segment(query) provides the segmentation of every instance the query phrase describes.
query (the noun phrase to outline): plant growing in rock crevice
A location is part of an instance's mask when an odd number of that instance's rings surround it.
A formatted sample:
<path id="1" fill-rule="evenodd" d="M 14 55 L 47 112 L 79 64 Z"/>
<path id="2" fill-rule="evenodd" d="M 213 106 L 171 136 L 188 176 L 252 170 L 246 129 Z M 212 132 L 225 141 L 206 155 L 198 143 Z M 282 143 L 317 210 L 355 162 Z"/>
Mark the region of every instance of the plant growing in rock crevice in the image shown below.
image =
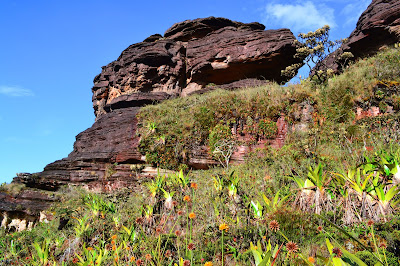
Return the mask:
<path id="1" fill-rule="evenodd" d="M 323 83 L 333 74 L 333 70 L 328 68 L 326 63 L 324 60 L 342 44 L 347 41 L 346 39 L 331 41 L 329 39 L 330 25 L 326 25 L 314 31 L 311 31 L 307 33 L 301 33 L 298 35 L 299 39 L 295 41 L 296 49 L 295 58 L 299 58 L 305 62 L 310 71 L 309 77 L 311 78 L 315 77 L 319 83 Z M 290 66 L 283 70 L 281 75 L 289 77 L 294 77 L 301 64 L 295 64 Z M 337 61 L 342 63 L 342 65 L 347 63 L 353 56 L 349 51 L 341 55 L 337 60 Z"/>

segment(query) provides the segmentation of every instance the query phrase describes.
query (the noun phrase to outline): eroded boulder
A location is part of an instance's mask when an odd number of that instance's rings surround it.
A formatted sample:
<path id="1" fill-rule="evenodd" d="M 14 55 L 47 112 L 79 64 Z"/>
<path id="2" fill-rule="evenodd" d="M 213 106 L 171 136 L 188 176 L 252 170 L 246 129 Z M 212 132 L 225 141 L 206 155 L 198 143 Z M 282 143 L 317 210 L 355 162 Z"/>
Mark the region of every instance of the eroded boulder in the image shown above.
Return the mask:
<path id="1" fill-rule="evenodd" d="M 400 1 L 396 0 L 374 0 L 362 14 L 359 19 L 355 30 L 350 35 L 347 42 L 335 52 L 328 56 L 325 60 L 317 69 L 331 69 L 336 72 L 340 72 L 344 62 L 341 59 L 341 55 L 345 52 L 351 52 L 354 56 L 354 60 L 375 54 L 384 46 L 391 45 L 400 41 Z"/>

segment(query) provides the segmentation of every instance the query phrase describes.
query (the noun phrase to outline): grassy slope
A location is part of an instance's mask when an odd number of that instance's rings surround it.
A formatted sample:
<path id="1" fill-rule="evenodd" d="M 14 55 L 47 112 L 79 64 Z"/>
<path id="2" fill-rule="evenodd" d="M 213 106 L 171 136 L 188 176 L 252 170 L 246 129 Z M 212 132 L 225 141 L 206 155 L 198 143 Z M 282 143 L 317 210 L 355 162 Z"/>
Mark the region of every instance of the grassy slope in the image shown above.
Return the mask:
<path id="1" fill-rule="evenodd" d="M 225 169 L 219 167 L 207 170 L 189 172 L 186 182 L 169 176 L 161 183 L 162 177 L 154 180 L 142 179 L 139 191 L 120 191 L 110 195 L 93 195 L 74 189 L 62 190 L 63 203 L 54 207 L 55 220 L 21 233 L 8 233 L 0 231 L 0 263 L 28 265 L 40 264 L 47 252 L 50 262 L 66 259 L 66 265 L 73 265 L 81 260 L 87 261 L 102 254 L 101 258 L 105 264 L 135 265 L 139 259 L 148 265 L 168 265 L 182 258 L 192 261 L 196 265 L 210 261 L 219 266 L 223 258 L 226 265 L 249 265 L 254 262 L 249 243 L 260 241 L 263 249 L 271 242 L 273 247 L 283 245 L 277 257 L 277 265 L 303 263 L 295 254 L 301 254 L 304 258 L 320 256 L 317 263 L 326 264 L 330 255 L 325 242 L 328 237 L 335 247 L 344 246 L 365 261 L 378 261 L 366 249 L 376 249 L 367 220 L 375 220 L 375 239 L 378 245 L 383 243 L 388 246 L 386 253 L 389 260 L 398 252 L 400 239 L 400 218 L 397 207 L 389 208 L 385 222 L 367 212 L 363 215 L 360 211 L 362 204 L 349 183 L 336 176 L 353 167 L 366 168 L 366 157 L 370 158 L 377 172 L 382 164 L 381 151 L 386 151 L 388 159 L 398 159 L 397 115 L 354 121 L 356 107 L 378 106 L 382 109 L 390 107 L 399 111 L 400 50 L 388 50 L 375 57 L 360 61 L 338 76 L 332 77 L 326 85 L 319 85 L 307 80 L 300 84 L 281 87 L 276 84 L 230 92 L 222 91 L 171 100 L 158 105 L 145 107 L 140 114 L 142 143 L 142 150 L 154 164 L 173 169 L 184 168 L 194 145 L 208 145 L 210 133 L 222 137 L 221 126 L 243 125 L 243 133 L 253 136 L 253 141 L 267 137 L 275 129 L 269 126 L 283 113 L 291 124 L 296 124 L 298 107 L 307 101 L 316 111 L 308 131 L 291 133 L 282 149 L 265 148 L 250 154 L 246 163 Z M 309 167 L 315 170 L 318 164 L 322 164 L 320 192 L 313 186 L 307 190 L 302 190 L 293 179 L 306 180 Z M 322 214 L 361 241 L 357 243 L 325 221 L 314 216 L 319 206 Z M 387 191 L 392 185 L 386 182 L 393 179 L 393 174 L 389 174 L 380 183 Z M 160 186 L 167 192 L 172 192 L 172 211 Z M 273 201 L 277 191 L 280 204 L 268 204 L 262 195 Z M 296 244 L 299 250 L 289 253 L 288 239 Z M 351 212 L 345 202 L 346 191 L 350 195 L 347 199 L 356 206 Z M 57 230 L 60 218 L 70 220 L 63 229 Z M 273 219 L 279 223 L 279 233 L 269 226 Z M 262 213 L 253 210 L 252 203 L 262 206 Z M 222 239 L 221 223 L 229 226 Z M 346 215 L 350 215 L 351 224 L 345 225 Z M 193 251 L 186 249 L 191 242 L 195 246 Z M 189 213 L 194 213 L 196 217 L 189 220 Z M 35 250 L 33 243 L 41 244 Z M 191 201 L 185 201 L 185 196 L 189 196 Z M 370 202 L 377 203 L 373 196 Z M 224 256 L 220 250 L 223 244 Z M 382 250 L 377 256 L 383 256 Z"/>

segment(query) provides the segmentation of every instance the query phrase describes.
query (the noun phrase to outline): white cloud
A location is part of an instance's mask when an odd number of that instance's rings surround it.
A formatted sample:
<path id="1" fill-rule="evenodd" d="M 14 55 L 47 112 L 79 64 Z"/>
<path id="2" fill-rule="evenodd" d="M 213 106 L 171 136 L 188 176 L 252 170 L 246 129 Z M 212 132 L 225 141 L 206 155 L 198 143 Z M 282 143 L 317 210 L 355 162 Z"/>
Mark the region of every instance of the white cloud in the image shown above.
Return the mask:
<path id="1" fill-rule="evenodd" d="M 345 18 L 345 26 L 348 26 L 357 22 L 360 16 L 367 8 L 371 2 L 370 0 L 362 0 L 358 1 L 355 1 L 346 5 L 341 11 L 340 14 L 344 16 Z"/>
<path id="2" fill-rule="evenodd" d="M 294 4 L 282 4 L 276 3 L 268 4 L 265 8 L 262 21 L 266 26 L 267 28 L 271 28 L 271 25 L 278 27 L 286 27 L 290 29 L 295 33 L 313 31 L 325 25 L 329 25 L 333 28 L 336 27 L 334 12 L 334 8 L 330 8 L 323 4 L 315 4 L 311 1 L 307 1 L 305 2 L 298 2 Z"/>
<path id="3" fill-rule="evenodd" d="M 34 94 L 31 90 L 22 88 L 17 86 L 0 86 L 0 94 L 2 94 L 8 96 L 15 97 L 34 96 Z"/>

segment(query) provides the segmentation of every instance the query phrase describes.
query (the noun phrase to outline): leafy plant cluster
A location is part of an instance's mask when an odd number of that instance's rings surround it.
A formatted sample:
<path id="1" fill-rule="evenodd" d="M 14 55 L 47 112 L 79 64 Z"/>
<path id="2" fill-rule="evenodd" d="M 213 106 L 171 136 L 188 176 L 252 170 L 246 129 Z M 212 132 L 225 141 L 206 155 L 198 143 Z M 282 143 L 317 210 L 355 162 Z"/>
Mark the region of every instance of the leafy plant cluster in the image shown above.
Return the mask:
<path id="1" fill-rule="evenodd" d="M 400 242 L 400 218 L 398 214 L 398 189 L 396 173 L 399 148 L 389 153 L 378 151 L 373 156 L 365 157 L 364 164 L 357 166 L 354 177 L 352 171 L 341 173 L 327 173 L 321 164 L 304 171 L 297 169 L 298 175 L 292 175 L 280 180 L 278 174 L 273 172 L 274 164 L 264 159 L 257 162 L 254 157 L 243 165 L 231 166 L 230 170 L 219 168 L 185 174 L 181 171 L 167 175 L 158 175 L 153 178 L 142 178 L 136 189 L 117 192 L 105 195 L 72 190 L 62 194 L 70 195 L 52 209 L 56 219 L 47 224 L 38 225 L 30 231 L 9 233 L 0 230 L 0 261 L 6 264 L 35 265 L 148 265 L 286 265 L 367 265 L 363 262 L 372 261 L 381 265 L 397 265 L 398 246 Z M 279 158 L 285 157 L 285 164 L 298 164 L 289 151 L 282 150 L 274 156 L 279 166 Z M 379 214 L 379 218 L 367 215 L 369 202 L 390 210 Z M 347 212 L 360 217 L 346 223 Z M 346 190 L 351 205 L 339 201 L 346 200 Z M 69 220 L 60 228 L 61 218 Z M 300 188 L 295 184 L 307 184 Z M 298 204 L 303 200 L 305 207 Z M 363 208 L 367 211 L 362 217 Z"/>
<path id="2" fill-rule="evenodd" d="M 263 87 L 248 91 L 244 90 L 233 92 L 218 90 L 205 95 L 176 99 L 154 106 L 148 106 L 142 109 L 139 115 L 139 134 L 141 138 L 139 146 L 140 151 L 146 155 L 146 160 L 153 165 L 170 169 L 178 169 L 183 165 L 187 165 L 194 152 L 201 147 L 208 146 L 211 154 L 214 152 L 216 143 L 221 140 L 227 141 L 231 140 L 238 144 L 253 144 L 262 139 L 275 138 L 277 131 L 276 122 L 280 115 L 280 110 L 290 109 L 291 96 L 299 94 L 292 91 L 290 96 L 283 97 L 282 88 L 275 84 L 270 86 Z"/>

